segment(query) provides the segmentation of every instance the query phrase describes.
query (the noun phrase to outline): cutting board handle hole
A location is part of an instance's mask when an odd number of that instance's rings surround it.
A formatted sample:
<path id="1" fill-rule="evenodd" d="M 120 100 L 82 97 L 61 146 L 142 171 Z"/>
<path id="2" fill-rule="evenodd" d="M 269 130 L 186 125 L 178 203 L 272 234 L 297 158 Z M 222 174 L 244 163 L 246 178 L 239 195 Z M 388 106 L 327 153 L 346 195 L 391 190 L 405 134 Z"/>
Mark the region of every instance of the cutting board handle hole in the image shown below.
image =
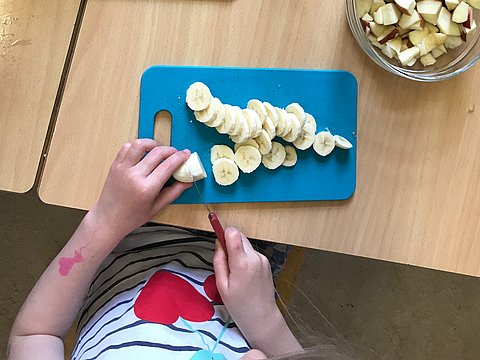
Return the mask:
<path id="1" fill-rule="evenodd" d="M 154 125 L 154 138 L 158 144 L 168 146 L 171 144 L 171 133 L 172 117 L 170 112 L 166 110 L 163 110 L 158 112 L 155 116 Z"/>

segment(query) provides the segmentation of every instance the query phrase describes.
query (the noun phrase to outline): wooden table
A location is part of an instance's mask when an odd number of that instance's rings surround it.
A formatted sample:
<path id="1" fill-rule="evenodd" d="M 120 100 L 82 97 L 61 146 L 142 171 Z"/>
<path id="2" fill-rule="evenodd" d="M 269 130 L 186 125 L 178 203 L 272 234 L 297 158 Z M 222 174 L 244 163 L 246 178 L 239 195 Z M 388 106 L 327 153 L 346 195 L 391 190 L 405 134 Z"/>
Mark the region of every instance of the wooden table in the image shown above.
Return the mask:
<path id="1" fill-rule="evenodd" d="M 0 2 L 0 190 L 19 192 L 25 192 L 32 188 L 45 141 L 55 99 L 80 2 L 80 0 L 6 0 Z"/>
<path id="2" fill-rule="evenodd" d="M 380 69 L 367 58 L 355 43 L 346 22 L 343 0 L 327 1 L 310 0 L 156 1 L 89 0 L 85 16 L 40 189 L 40 197 L 47 203 L 86 209 L 93 205 L 99 195 L 110 164 L 121 144 L 136 137 L 138 116 L 140 78 L 144 69 L 154 64 L 202 65 L 331 69 L 345 69 L 354 73 L 359 81 L 358 158 L 358 183 L 354 198 L 344 202 L 253 204 L 225 204 L 214 207 L 225 225 L 234 224 L 252 237 L 467 274 L 480 275 L 480 105 L 475 106 L 480 88 L 480 65 L 448 82 L 433 84 L 422 84 L 398 78 Z M 177 206 L 170 207 L 155 219 L 161 222 L 210 230 L 204 206 Z"/>

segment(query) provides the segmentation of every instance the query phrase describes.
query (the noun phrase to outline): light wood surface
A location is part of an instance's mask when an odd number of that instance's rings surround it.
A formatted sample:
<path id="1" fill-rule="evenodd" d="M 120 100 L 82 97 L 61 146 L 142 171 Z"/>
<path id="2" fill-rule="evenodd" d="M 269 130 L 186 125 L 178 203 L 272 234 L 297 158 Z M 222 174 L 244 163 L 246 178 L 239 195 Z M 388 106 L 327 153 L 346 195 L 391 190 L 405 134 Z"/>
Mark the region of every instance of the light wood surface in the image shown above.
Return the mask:
<path id="1" fill-rule="evenodd" d="M 0 190 L 19 192 L 26 192 L 33 186 L 53 107 L 75 20 L 79 6 L 80 0 L 6 0 L 0 2 Z"/>
<path id="2" fill-rule="evenodd" d="M 146 67 L 157 64 L 344 69 L 352 71 L 359 81 L 358 154 L 357 190 L 353 198 L 344 202 L 253 204 L 225 204 L 214 207 L 224 225 L 235 225 L 252 237 L 467 274 L 480 275 L 480 109 L 478 93 L 480 89 L 480 65 L 466 73 L 444 83 L 421 84 L 394 77 L 374 65 L 356 45 L 346 22 L 343 0 L 327 1 L 310 0 L 158 1 L 89 0 L 88 5 L 40 189 L 40 197 L 48 203 L 86 209 L 92 206 L 98 197 L 110 163 L 121 144 L 136 137 L 137 131 L 140 77 Z M 161 222 L 210 230 L 204 206 L 179 206 L 169 208 L 155 219 Z"/>

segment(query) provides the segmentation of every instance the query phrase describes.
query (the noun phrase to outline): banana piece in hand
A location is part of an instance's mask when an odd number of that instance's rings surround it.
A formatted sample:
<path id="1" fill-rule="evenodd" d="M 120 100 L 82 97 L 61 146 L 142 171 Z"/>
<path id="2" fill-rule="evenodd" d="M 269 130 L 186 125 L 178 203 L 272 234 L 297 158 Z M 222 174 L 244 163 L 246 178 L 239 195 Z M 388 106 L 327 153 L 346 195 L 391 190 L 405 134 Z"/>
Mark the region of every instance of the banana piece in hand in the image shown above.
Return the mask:
<path id="1" fill-rule="evenodd" d="M 243 173 L 250 173 L 257 169 L 261 162 L 261 155 L 259 150 L 252 146 L 247 145 L 245 146 L 240 146 L 235 153 L 235 162 Z"/>
<path id="2" fill-rule="evenodd" d="M 210 104 L 212 99 L 212 95 L 208 87 L 204 83 L 200 82 L 196 82 L 191 84 L 187 90 L 186 95 L 186 101 L 189 108 L 195 111 L 200 111 L 206 109 Z"/>
<path id="3" fill-rule="evenodd" d="M 326 156 L 330 154 L 333 150 L 335 147 L 335 140 L 333 136 L 330 132 L 326 131 L 323 131 L 318 133 L 315 137 L 315 139 L 313 145 L 314 150 L 321 156 Z"/>
<path id="4" fill-rule="evenodd" d="M 289 145 L 287 145 L 284 147 L 286 155 L 285 159 L 282 164 L 282 165 L 287 167 L 291 167 L 295 165 L 297 161 L 297 154 L 295 148 Z"/>
<path id="5" fill-rule="evenodd" d="M 238 179 L 239 175 L 239 171 L 237 166 L 234 161 L 226 158 L 220 158 L 215 161 L 213 165 L 212 170 L 215 180 L 219 185 L 226 186 L 233 184 Z"/>
<path id="6" fill-rule="evenodd" d="M 231 148 L 225 145 L 216 145 L 211 148 L 211 163 L 213 164 L 217 159 L 222 158 L 226 158 L 232 160 L 234 160 L 234 154 Z"/>
<path id="7" fill-rule="evenodd" d="M 207 175 L 199 157 L 197 152 L 193 152 L 190 156 L 188 160 L 183 164 L 174 172 L 173 177 L 177 180 L 181 182 L 189 183 L 203 179 L 207 177 Z"/>
<path id="8" fill-rule="evenodd" d="M 272 150 L 267 154 L 262 156 L 262 162 L 265 167 L 272 170 L 277 168 L 282 165 L 286 157 L 286 152 L 282 144 L 281 144 L 277 142 L 272 142 Z"/>

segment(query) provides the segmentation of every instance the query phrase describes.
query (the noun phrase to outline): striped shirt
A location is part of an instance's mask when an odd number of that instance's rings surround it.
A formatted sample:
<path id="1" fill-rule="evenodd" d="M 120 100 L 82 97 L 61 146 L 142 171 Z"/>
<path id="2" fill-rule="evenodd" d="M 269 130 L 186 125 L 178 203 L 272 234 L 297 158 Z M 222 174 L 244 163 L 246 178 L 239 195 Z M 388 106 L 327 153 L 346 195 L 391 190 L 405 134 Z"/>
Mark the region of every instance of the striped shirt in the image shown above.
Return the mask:
<path id="1" fill-rule="evenodd" d="M 213 272 L 214 243 L 212 239 L 195 235 L 186 231 L 169 227 L 159 226 L 139 229 L 125 238 L 119 246 L 107 257 L 91 285 L 80 313 L 77 331 L 77 342 L 71 357 L 75 360 L 110 359 L 216 359 L 239 359 L 249 350 L 249 346 L 230 317 L 217 292 Z"/>

